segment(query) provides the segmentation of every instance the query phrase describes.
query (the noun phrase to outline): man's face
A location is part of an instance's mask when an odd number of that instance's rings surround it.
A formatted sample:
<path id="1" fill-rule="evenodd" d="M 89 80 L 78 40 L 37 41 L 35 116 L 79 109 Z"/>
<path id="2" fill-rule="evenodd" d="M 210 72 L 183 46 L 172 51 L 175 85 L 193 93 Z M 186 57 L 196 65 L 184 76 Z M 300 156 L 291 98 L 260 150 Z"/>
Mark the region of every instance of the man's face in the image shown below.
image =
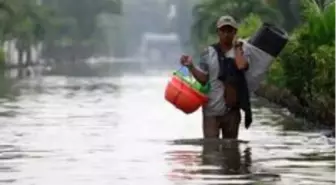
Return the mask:
<path id="1" fill-rule="evenodd" d="M 235 28 L 229 25 L 224 25 L 226 26 L 223 26 L 218 29 L 218 33 L 220 40 L 226 43 L 232 43 L 237 31 Z"/>

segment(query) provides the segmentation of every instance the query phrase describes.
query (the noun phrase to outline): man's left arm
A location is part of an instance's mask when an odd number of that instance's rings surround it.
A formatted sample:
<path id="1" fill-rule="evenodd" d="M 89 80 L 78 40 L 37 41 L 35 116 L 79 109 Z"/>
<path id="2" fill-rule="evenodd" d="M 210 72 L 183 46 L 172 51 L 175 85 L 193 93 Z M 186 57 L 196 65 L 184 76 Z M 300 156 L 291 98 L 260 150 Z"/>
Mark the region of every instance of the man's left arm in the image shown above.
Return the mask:
<path id="1" fill-rule="evenodd" d="M 243 43 L 239 43 L 235 48 L 235 62 L 238 70 L 242 70 L 246 71 L 247 70 L 249 66 L 249 61 L 250 63 L 248 53 L 246 53 L 247 51 L 244 52 L 243 49 Z"/>

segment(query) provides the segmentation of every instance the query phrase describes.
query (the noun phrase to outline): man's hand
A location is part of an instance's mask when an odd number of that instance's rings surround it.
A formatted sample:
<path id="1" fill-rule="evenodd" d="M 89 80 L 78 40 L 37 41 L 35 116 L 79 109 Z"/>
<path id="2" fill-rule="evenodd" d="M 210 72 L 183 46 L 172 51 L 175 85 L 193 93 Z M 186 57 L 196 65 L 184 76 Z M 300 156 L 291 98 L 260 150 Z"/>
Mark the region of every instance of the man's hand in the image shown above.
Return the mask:
<path id="1" fill-rule="evenodd" d="M 182 65 L 188 67 L 189 69 L 193 67 L 193 64 L 192 57 L 187 55 L 182 55 L 180 59 L 181 66 Z"/>
<path id="2" fill-rule="evenodd" d="M 238 42 L 236 43 L 235 44 L 235 60 L 236 66 L 238 69 L 239 70 L 244 70 L 248 68 L 248 63 L 245 57 L 244 58 L 244 53 L 242 47 L 243 43 L 242 42 Z"/>
<path id="3" fill-rule="evenodd" d="M 181 65 L 186 66 L 189 70 L 195 79 L 203 85 L 205 85 L 207 83 L 208 79 L 208 75 L 201 72 L 195 67 L 194 66 L 191 56 L 183 55 L 182 55 L 180 59 L 180 61 Z"/>

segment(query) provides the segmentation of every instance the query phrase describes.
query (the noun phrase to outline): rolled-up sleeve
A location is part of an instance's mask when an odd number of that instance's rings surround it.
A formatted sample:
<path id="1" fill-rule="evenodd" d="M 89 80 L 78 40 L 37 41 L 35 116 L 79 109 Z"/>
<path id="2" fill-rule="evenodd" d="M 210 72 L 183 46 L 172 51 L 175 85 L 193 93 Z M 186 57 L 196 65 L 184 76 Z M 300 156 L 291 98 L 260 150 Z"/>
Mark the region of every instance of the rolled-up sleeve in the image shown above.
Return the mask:
<path id="1" fill-rule="evenodd" d="M 208 74 L 209 72 L 209 49 L 207 46 L 206 50 L 205 48 L 201 54 L 199 61 L 196 65 L 196 68 L 200 71 L 205 74 Z"/>

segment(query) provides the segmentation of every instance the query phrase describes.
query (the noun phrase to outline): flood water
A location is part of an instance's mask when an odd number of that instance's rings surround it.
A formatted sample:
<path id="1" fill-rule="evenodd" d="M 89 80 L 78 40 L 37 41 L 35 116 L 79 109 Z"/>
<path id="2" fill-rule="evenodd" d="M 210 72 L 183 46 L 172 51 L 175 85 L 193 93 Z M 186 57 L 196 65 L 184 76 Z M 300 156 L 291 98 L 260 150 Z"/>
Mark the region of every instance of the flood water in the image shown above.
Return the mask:
<path id="1" fill-rule="evenodd" d="M 0 111 L 0 184 L 23 185 L 133 185 L 137 184 L 156 185 L 208 185 L 253 184 L 324 185 L 335 184 L 335 153 L 334 139 L 326 138 L 319 130 L 313 131 L 297 129 L 292 130 L 284 129 L 282 121 L 293 125 L 302 123 L 293 121 L 284 110 L 259 99 L 253 99 L 254 122 L 248 131 L 242 124 L 238 141 L 202 140 L 201 119 L 200 111 L 191 115 L 184 115 L 163 99 L 164 88 L 169 78 L 168 73 L 160 75 L 127 75 L 115 77 L 74 77 L 52 76 L 35 79 L 8 82 L 5 88 L 1 90 Z"/>

